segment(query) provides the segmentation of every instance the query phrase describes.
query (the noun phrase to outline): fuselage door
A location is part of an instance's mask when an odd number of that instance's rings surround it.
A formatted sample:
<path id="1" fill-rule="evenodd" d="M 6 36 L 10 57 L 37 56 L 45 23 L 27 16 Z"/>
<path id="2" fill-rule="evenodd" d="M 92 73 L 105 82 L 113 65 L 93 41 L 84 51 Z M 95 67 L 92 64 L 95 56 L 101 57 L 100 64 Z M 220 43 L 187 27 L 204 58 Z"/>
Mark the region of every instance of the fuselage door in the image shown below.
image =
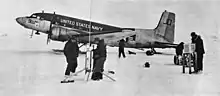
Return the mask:
<path id="1" fill-rule="evenodd" d="M 126 46 L 129 47 L 135 47 L 136 45 L 136 34 L 125 38 Z"/>

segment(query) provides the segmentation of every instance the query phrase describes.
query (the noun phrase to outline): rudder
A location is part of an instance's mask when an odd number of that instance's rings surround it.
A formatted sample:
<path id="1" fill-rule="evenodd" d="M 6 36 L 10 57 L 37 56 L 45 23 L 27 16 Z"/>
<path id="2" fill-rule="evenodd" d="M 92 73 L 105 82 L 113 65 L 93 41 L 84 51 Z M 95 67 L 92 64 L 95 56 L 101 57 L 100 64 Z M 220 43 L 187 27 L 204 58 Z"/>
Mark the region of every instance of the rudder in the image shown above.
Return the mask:
<path id="1" fill-rule="evenodd" d="M 174 42 L 174 38 L 175 24 L 175 13 L 169 12 L 167 12 L 166 10 L 162 13 L 159 23 L 155 29 L 155 34 L 158 36 L 162 37 L 167 41 L 170 43 L 173 43 Z"/>

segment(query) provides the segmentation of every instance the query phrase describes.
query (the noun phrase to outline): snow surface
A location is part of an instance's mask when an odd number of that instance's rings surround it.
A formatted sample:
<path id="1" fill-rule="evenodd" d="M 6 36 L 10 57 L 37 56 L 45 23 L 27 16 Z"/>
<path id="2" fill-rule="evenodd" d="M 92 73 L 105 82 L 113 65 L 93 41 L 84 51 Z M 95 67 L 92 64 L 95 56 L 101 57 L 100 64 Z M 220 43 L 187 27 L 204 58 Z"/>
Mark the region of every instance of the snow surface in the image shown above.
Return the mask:
<path id="1" fill-rule="evenodd" d="M 173 64 L 173 59 L 174 49 L 156 49 L 157 51 L 166 53 L 168 54 L 162 55 L 146 56 L 145 53 L 139 50 L 132 50 L 139 53 L 136 55 L 130 55 L 126 54 L 127 58 L 117 58 L 117 48 L 108 48 L 108 56 L 105 65 L 105 70 L 113 70 L 117 73 L 110 76 L 116 79 L 116 83 L 105 77 L 102 81 L 94 81 L 84 82 L 84 74 L 82 73 L 75 77 L 75 83 L 61 84 L 60 82 L 64 77 L 64 73 L 66 66 L 65 58 L 63 54 L 56 54 L 50 49 L 63 48 L 64 43 L 60 43 L 52 42 L 48 45 L 46 45 L 46 36 L 36 36 L 31 39 L 27 36 L 22 35 L 18 36 L 8 35 L 8 36 L 0 38 L 0 87 L 0 96 L 219 96 L 220 94 L 220 69 L 219 60 L 219 40 L 214 40 L 210 37 L 205 39 L 206 53 L 204 57 L 204 72 L 197 75 L 182 74 L 182 67 Z M 78 59 L 78 64 L 77 70 L 84 68 L 84 59 L 85 55 L 81 54 Z M 144 68 L 143 64 L 148 61 L 151 64 L 150 68 Z"/>

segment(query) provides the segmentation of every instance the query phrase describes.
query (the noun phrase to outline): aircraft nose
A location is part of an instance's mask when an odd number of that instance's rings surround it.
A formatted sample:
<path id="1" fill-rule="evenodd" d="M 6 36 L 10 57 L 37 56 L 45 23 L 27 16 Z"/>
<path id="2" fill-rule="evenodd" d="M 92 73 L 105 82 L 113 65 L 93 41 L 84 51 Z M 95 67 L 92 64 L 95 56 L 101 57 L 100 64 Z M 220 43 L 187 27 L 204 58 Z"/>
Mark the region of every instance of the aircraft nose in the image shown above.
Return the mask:
<path id="1" fill-rule="evenodd" d="M 24 21 L 23 17 L 19 17 L 17 19 L 16 17 L 16 21 L 21 25 L 24 25 Z"/>

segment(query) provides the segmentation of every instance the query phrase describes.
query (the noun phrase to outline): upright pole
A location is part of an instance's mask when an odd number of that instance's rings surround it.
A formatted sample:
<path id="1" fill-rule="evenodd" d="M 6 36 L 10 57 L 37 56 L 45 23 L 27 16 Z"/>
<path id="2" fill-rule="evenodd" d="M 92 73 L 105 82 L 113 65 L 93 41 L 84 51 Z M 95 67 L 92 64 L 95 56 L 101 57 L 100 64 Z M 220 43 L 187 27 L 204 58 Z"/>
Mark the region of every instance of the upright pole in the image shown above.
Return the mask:
<path id="1" fill-rule="evenodd" d="M 89 18 L 90 19 L 89 24 L 90 22 L 89 27 L 89 44 L 91 44 L 91 27 L 92 29 L 91 20 L 91 16 L 92 12 L 91 14 L 92 8 L 92 0 L 90 0 L 90 5 Z"/>
<path id="2" fill-rule="evenodd" d="M 85 62 L 86 72 L 85 76 L 85 80 L 88 81 L 90 76 L 90 74 L 92 71 L 92 51 L 90 50 L 91 46 L 91 30 L 92 26 L 91 22 L 91 18 L 92 4 L 92 0 L 90 0 L 90 4 L 89 17 L 90 18 L 89 25 L 89 45 L 87 47 L 87 51 L 85 59 L 86 59 Z"/>

